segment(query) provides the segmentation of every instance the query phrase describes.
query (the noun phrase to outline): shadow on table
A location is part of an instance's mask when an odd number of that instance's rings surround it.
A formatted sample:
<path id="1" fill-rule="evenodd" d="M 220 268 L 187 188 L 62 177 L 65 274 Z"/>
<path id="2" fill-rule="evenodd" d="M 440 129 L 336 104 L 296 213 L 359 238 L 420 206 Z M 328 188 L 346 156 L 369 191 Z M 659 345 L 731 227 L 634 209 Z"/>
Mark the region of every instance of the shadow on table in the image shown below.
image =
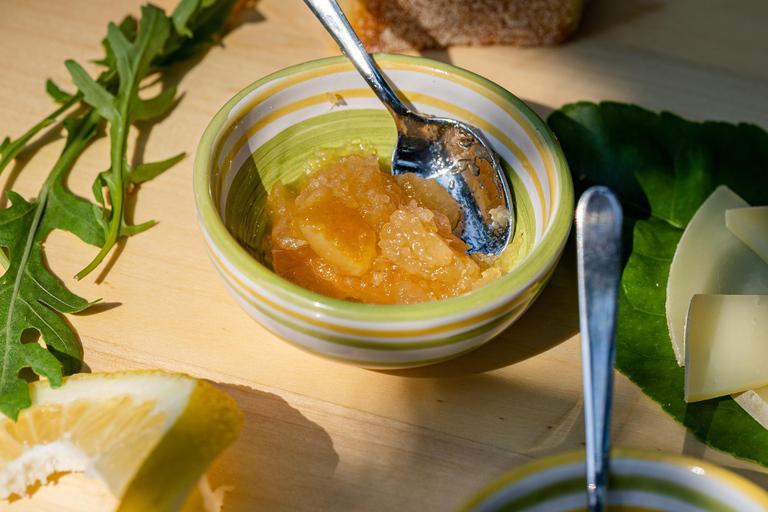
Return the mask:
<path id="1" fill-rule="evenodd" d="M 768 474 L 759 471 L 742 468 L 728 467 L 726 465 L 726 469 L 727 469 L 747 479 L 760 487 L 765 490 L 768 490 Z"/>
<path id="2" fill-rule="evenodd" d="M 690 430 L 686 430 L 682 454 L 686 456 L 698 459 L 703 459 L 706 452 L 709 448 L 693 434 Z M 720 464 L 727 469 L 751 481 L 763 489 L 768 491 L 768 474 L 763 472 L 744 468 L 731 467 Z"/>
<path id="3" fill-rule="evenodd" d="M 242 386 L 212 383 L 235 399 L 244 413 L 244 425 L 238 440 L 209 468 L 208 475 L 213 491 L 222 486 L 233 486 L 224 495 L 224 511 L 257 511 L 332 510 L 332 481 L 339 459 L 330 436 L 323 428 L 309 420 L 279 396 Z"/>
<path id="4" fill-rule="evenodd" d="M 631 23 L 635 20 L 647 15 L 665 8 L 663 2 L 651 0 L 626 0 L 622 2 L 616 2 L 612 0 L 593 0 L 586 4 L 580 25 L 573 37 L 574 39 L 592 37 L 625 24 Z"/>
<path id="5" fill-rule="evenodd" d="M 485 345 L 463 356 L 439 364 L 404 370 L 383 370 L 381 372 L 397 376 L 423 378 L 455 377 L 463 375 L 482 373 L 515 364 L 548 350 L 571 338 L 579 332 L 575 241 L 572 236 L 568 241 L 562 256 L 549 282 L 530 308 L 516 322 Z"/>
<path id="6" fill-rule="evenodd" d="M 338 448 L 328 433 L 279 396 L 240 386 L 216 384 L 236 400 L 245 413 L 245 426 L 240 438 L 208 471 L 212 487 L 235 485 L 225 496 L 225 511 L 352 510 L 366 502 L 369 510 L 452 510 L 472 492 L 504 472 L 526 462 L 564 450 L 578 448 L 583 440 L 583 409 L 580 397 L 556 384 L 539 385 L 531 380 L 530 367 L 520 367 L 502 375 L 491 371 L 518 363 L 548 350 L 573 337 L 578 331 L 578 316 L 574 241 L 570 239 L 552 278 L 536 302 L 516 323 L 482 348 L 454 360 L 424 368 L 376 373 L 391 377 L 378 382 L 383 385 L 360 393 L 385 395 L 405 410 L 393 422 L 387 414 L 380 416 L 345 409 L 332 416 L 341 422 L 350 415 L 367 428 L 351 437 L 340 437 Z M 429 490 L 416 483 L 434 481 Z M 341 468 L 339 453 L 346 454 Z M 376 503 L 384 496 L 388 503 Z M 559 366 L 555 359 L 546 364 Z"/>
<path id="7" fill-rule="evenodd" d="M 523 102 L 533 110 L 540 118 L 546 122 L 547 117 L 552 113 L 555 109 L 549 106 L 521 98 Z"/>
<path id="8" fill-rule="evenodd" d="M 422 50 L 418 52 L 421 57 L 445 63 L 451 65 L 453 64 L 452 60 L 450 56 L 449 50 L 445 49 L 432 49 L 430 50 Z"/>
<path id="9" fill-rule="evenodd" d="M 405 422 L 450 435 L 452 443 L 458 443 L 457 439 L 472 440 L 471 445 L 491 450 L 498 457 L 495 476 L 524 462 L 567 450 L 582 448 L 584 439 L 583 410 L 580 385 L 570 387 L 569 382 L 581 384 L 579 363 L 563 362 L 562 358 L 578 357 L 578 353 L 571 354 L 572 347 L 532 365 L 517 364 L 543 353 L 573 338 L 578 332 L 578 302 L 574 240 L 570 238 L 551 280 L 537 300 L 521 318 L 496 338 L 473 352 L 440 364 L 405 370 L 380 372 L 393 378 L 386 389 L 390 400 L 399 400 L 401 407 L 409 411 L 400 413 Z M 420 458 L 431 450 L 417 443 L 407 455 L 411 460 L 409 464 L 416 468 L 424 463 Z M 535 371 L 548 371 L 549 379 L 537 380 Z"/>

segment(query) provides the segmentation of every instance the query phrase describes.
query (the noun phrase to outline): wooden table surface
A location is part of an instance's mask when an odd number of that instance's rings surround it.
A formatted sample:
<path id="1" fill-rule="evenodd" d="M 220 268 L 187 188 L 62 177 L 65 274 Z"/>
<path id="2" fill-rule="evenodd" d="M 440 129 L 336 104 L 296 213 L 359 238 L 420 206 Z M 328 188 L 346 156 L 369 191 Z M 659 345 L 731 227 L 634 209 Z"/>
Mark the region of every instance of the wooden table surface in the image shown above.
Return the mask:
<path id="1" fill-rule="evenodd" d="M 106 264 L 80 283 L 71 278 L 97 251 L 65 232 L 55 231 L 45 244 L 48 265 L 67 287 L 85 298 L 103 301 L 83 314 L 68 316 L 82 343 L 86 367 L 95 372 L 155 367 L 208 379 L 233 395 L 245 413 L 245 425 L 238 441 L 209 470 L 212 487 L 228 485 L 224 511 L 450 511 L 475 490 L 503 472 L 550 454 L 582 447 L 584 435 L 574 247 L 570 243 L 548 287 L 527 314 L 495 340 L 466 356 L 434 366 L 397 372 L 371 371 L 332 363 L 300 351 L 271 335 L 248 317 L 226 293 L 206 255 L 194 211 L 191 176 L 194 150 L 209 120 L 231 96 L 255 80 L 286 66 L 339 53 L 300 0 L 260 0 L 223 42 L 190 65 L 175 71 L 182 100 L 164 122 L 136 134 L 131 145 L 146 162 L 187 151 L 187 159 L 144 186 L 131 204 L 133 221 L 158 220 L 157 227 L 121 243 Z M 594 0 L 589 3 L 581 29 L 569 43 L 554 48 L 466 47 L 427 52 L 423 55 L 463 67 L 495 81 L 533 106 L 543 116 L 564 104 L 580 100 L 632 102 L 656 111 L 669 110 L 693 120 L 749 121 L 768 129 L 768 3 L 758 0 Z M 17 137 L 52 110 L 43 85 L 49 77 L 65 88 L 71 83 L 63 63 L 68 57 L 84 64 L 103 55 L 100 43 L 108 22 L 139 11 L 140 0 L 0 0 L 0 136 Z M 767 470 L 705 447 L 625 378 L 617 373 L 612 434 L 615 444 L 689 455 L 730 467 L 768 489 Z M 67 475 L 28 498 L 0 505 L 0 510 L 101 511 L 115 507 L 104 488 L 77 475 Z M 56 130 L 43 137 L 51 144 L 33 144 L 0 178 L 2 192 L 11 187 L 28 199 L 34 198 L 63 144 Z M 68 179 L 69 188 L 87 198 L 95 175 L 108 166 L 108 142 L 103 137 L 87 150 Z M 168 12 L 176 5 L 174 0 L 156 2 Z"/>

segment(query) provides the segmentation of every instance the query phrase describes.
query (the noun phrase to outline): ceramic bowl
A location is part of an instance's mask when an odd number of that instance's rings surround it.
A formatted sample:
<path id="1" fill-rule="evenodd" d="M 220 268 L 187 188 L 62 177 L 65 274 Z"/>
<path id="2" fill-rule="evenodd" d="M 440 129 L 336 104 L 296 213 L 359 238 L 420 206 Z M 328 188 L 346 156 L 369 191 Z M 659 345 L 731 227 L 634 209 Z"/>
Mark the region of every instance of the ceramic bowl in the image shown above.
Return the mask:
<path id="1" fill-rule="evenodd" d="M 379 157 L 389 159 L 396 137 L 394 121 L 344 56 L 300 64 L 265 77 L 237 94 L 217 113 L 203 135 L 195 160 L 194 187 L 197 213 L 207 250 L 218 274 L 237 303 L 258 322 L 283 339 L 310 352 L 345 363 L 374 368 L 393 368 L 423 365 L 445 360 L 476 348 L 504 330 L 528 308 L 552 274 L 570 231 L 574 200 L 572 180 L 559 145 L 545 123 L 521 101 L 502 88 L 474 74 L 443 63 L 409 56 L 377 55 L 377 63 L 402 96 L 418 112 L 455 118 L 479 128 L 502 159 L 513 191 L 518 233 L 522 233 L 525 258 L 516 268 L 488 286 L 456 298 L 415 305 L 369 305 L 328 298 L 308 291 L 277 276 L 264 264 L 261 243 L 266 224 L 265 199 L 273 184 L 280 179 L 287 183 L 297 178 L 304 163 L 317 147 L 339 147 L 353 139 L 363 139 L 375 145 Z"/>
<path id="2" fill-rule="evenodd" d="M 768 508 L 768 492 L 746 479 L 718 466 L 683 456 L 632 449 L 614 449 L 612 453 L 610 482 L 607 500 L 609 512 L 765 512 Z M 586 470 L 583 451 L 568 452 L 534 462 L 512 471 L 492 482 L 461 506 L 456 512 L 586 512 Z"/>

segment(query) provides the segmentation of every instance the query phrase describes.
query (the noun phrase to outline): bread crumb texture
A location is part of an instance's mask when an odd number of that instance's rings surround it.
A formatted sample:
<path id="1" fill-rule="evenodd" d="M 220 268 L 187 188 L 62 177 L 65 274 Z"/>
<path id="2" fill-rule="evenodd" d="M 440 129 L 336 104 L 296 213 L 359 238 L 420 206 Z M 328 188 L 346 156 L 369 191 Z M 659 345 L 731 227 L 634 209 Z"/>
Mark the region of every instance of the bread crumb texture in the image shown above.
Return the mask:
<path id="1" fill-rule="evenodd" d="M 520 46 L 542 46 L 560 43 L 576 30 L 586 0 L 342 0 L 342 5 L 353 27 L 369 52 L 387 52 L 417 49 L 429 49 L 460 45 L 510 44 Z"/>

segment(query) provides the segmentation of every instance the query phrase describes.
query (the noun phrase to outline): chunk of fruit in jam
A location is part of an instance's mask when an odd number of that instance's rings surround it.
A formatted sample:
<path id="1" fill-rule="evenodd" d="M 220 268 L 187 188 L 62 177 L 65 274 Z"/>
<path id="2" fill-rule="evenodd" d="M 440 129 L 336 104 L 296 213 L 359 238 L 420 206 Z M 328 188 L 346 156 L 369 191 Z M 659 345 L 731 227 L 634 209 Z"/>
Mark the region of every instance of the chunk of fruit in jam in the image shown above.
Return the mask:
<path id="1" fill-rule="evenodd" d="M 365 220 L 358 210 L 347 206 L 329 188 L 320 188 L 312 191 L 296 209 L 296 220 L 301 233 L 312 250 L 340 274 L 360 277 L 370 269 L 376 256 L 377 235 L 375 231 Z"/>
<path id="2" fill-rule="evenodd" d="M 275 184 L 268 199 L 268 215 L 272 227 L 264 241 L 267 258 L 276 273 L 296 284 L 318 293 L 341 299 L 378 304 L 416 303 L 452 297 L 473 290 L 500 277 L 500 270 L 476 263 L 466 252 L 469 247 L 452 233 L 452 224 L 460 215 L 445 197 L 454 202 L 444 190 L 436 190 L 433 183 L 414 176 L 394 178 L 380 170 L 376 155 L 365 157 L 353 154 L 315 172 L 296 195 L 280 182 Z"/>
<path id="3" fill-rule="evenodd" d="M 462 229 L 459 225 L 463 218 L 461 208 L 458 202 L 438 183 L 434 180 L 424 179 L 410 173 L 394 176 L 396 183 L 400 186 L 407 201 L 414 200 L 421 206 L 433 211 L 440 212 L 448 218 L 452 230 L 456 233 L 457 228 Z"/>

